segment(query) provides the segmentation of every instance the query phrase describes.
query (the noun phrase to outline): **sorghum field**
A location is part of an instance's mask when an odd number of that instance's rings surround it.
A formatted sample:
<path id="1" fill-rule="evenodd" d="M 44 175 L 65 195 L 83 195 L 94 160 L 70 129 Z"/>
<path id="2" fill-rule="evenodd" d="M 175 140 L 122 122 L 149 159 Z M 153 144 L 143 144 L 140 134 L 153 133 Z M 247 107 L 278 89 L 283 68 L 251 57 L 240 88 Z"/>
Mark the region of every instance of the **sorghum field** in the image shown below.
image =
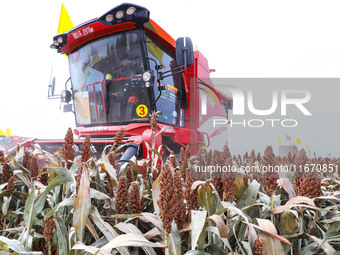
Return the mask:
<path id="1" fill-rule="evenodd" d="M 90 137 L 86 138 L 83 144 L 81 155 L 76 157 L 73 150 L 73 134 L 70 128 L 66 134 L 64 148 L 55 156 L 40 150 L 26 151 L 18 146 L 16 156 L 0 154 L 1 167 L 0 196 L 0 254 L 106 254 L 255 254 L 340 254 L 340 180 L 337 174 L 318 176 L 307 174 L 302 176 L 288 175 L 284 178 L 271 174 L 255 174 L 250 178 L 239 174 L 222 176 L 206 173 L 197 176 L 191 174 L 193 166 L 199 161 L 206 165 L 232 165 L 238 167 L 252 165 L 288 166 L 294 164 L 303 165 L 309 163 L 340 165 L 340 159 L 308 157 L 303 150 L 297 155 L 280 158 L 275 156 L 271 147 L 267 147 L 262 156 L 253 152 L 246 152 L 241 156 L 232 156 L 226 146 L 223 152 L 209 152 L 206 157 L 201 155 L 190 157 L 190 148 L 182 149 L 178 161 L 173 153 L 162 163 L 159 150 L 168 150 L 166 146 L 156 148 L 151 144 L 147 144 L 150 154 L 150 158 L 133 162 L 118 173 L 116 160 L 122 146 L 120 142 L 124 135 L 123 130 L 115 137 L 116 146 L 108 146 L 99 158 L 94 158 L 90 151 Z M 151 123 L 154 136 L 160 134 L 156 132 L 157 123 L 153 114 Z"/>

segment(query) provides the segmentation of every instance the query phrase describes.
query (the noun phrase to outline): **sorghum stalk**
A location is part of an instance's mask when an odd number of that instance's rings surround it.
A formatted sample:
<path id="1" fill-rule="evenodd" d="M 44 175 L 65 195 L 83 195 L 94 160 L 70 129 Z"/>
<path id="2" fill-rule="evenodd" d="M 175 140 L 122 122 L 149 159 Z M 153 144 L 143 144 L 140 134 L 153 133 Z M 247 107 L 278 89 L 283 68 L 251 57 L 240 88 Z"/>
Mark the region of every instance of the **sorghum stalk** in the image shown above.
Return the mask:
<path id="1" fill-rule="evenodd" d="M 38 176 L 39 172 L 38 173 L 39 168 L 38 166 L 37 157 L 33 156 L 31 157 L 30 158 L 28 164 L 28 169 L 30 172 L 32 178 L 36 178 Z"/>
<path id="2" fill-rule="evenodd" d="M 116 213 L 119 214 L 126 214 L 127 212 L 128 194 L 128 184 L 127 179 L 125 176 L 121 176 L 119 179 L 119 181 L 115 199 Z"/>
<path id="3" fill-rule="evenodd" d="M 86 136 L 86 137 L 82 145 L 81 152 L 81 162 L 83 162 L 83 163 L 88 161 L 91 157 L 91 147 L 90 136 Z"/>
<path id="4" fill-rule="evenodd" d="M 258 235 L 255 241 L 254 246 L 254 255 L 264 255 L 263 247 L 264 243 L 263 238 L 261 235 Z"/>
<path id="5" fill-rule="evenodd" d="M 141 205 L 140 204 L 141 200 L 140 197 L 139 186 L 138 182 L 134 182 L 136 183 L 133 183 L 131 189 L 129 193 L 129 208 L 131 212 L 131 213 L 135 214 L 140 212 Z"/>
<path id="6" fill-rule="evenodd" d="M 75 157 L 74 148 L 73 149 L 74 142 L 73 137 L 73 133 L 71 128 L 68 128 L 68 130 L 65 136 L 63 149 L 62 150 L 63 157 L 66 163 L 67 170 L 68 169 L 70 169 L 73 163 L 73 161 Z"/>
<path id="7" fill-rule="evenodd" d="M 182 229 L 185 222 L 186 216 L 186 207 L 184 201 L 184 196 L 181 175 L 179 171 L 176 171 L 174 175 L 174 194 L 173 198 L 174 202 L 174 209 L 175 207 L 174 214 L 174 218 L 178 229 Z"/>
<path id="8" fill-rule="evenodd" d="M 158 203 L 160 211 L 160 217 L 162 221 L 163 227 L 166 231 L 167 233 L 171 233 L 171 224 L 174 218 L 173 211 L 174 207 L 172 206 L 174 205 L 173 200 L 174 191 L 173 180 L 173 176 L 169 165 L 167 164 L 163 166 L 160 178 L 160 197 Z"/>
<path id="9" fill-rule="evenodd" d="M 55 223 L 53 219 L 53 215 L 45 220 L 45 226 L 44 231 L 45 241 L 47 245 L 49 255 L 50 254 L 52 253 L 52 245 L 53 237 L 54 233 Z"/>

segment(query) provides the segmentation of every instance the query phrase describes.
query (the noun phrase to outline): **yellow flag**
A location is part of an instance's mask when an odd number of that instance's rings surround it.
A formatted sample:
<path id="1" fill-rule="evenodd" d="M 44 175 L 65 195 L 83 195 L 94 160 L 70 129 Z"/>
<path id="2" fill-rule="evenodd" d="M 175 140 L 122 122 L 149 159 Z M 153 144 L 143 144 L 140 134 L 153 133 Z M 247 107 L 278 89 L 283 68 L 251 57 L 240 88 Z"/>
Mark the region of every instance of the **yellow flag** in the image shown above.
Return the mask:
<path id="1" fill-rule="evenodd" d="M 310 150 L 310 149 L 308 145 L 306 145 L 306 148 L 309 152 Z"/>
<path id="2" fill-rule="evenodd" d="M 0 129 L 0 135 L 5 136 L 7 135 Z"/>
<path id="3" fill-rule="evenodd" d="M 299 144 L 301 144 L 301 140 L 297 137 L 296 143 Z"/>
<path id="4" fill-rule="evenodd" d="M 281 139 L 279 138 L 278 137 L 277 143 L 280 145 L 282 145 Z"/>
<path id="5" fill-rule="evenodd" d="M 150 43 L 147 43 L 147 48 L 148 52 L 152 54 L 155 58 L 157 58 L 162 66 L 165 67 L 165 66 L 162 61 L 164 53 L 160 48 L 153 43 L 152 42 L 148 42 Z"/>
<path id="6" fill-rule="evenodd" d="M 62 4 L 59 23 L 57 34 L 63 33 L 69 31 L 70 29 L 74 27 L 74 26 L 66 9 L 63 4 Z"/>
<path id="7" fill-rule="evenodd" d="M 11 133 L 8 127 L 6 131 L 6 136 L 7 138 L 11 137 Z"/>

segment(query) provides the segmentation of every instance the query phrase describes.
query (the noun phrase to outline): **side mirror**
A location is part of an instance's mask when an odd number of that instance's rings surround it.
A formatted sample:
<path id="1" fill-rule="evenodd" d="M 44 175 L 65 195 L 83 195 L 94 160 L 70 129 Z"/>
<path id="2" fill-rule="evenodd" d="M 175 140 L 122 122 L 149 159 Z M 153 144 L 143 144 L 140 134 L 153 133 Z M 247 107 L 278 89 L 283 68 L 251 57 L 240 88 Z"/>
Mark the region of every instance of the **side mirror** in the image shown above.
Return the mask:
<path id="1" fill-rule="evenodd" d="M 53 76 L 52 82 L 53 83 L 49 84 L 48 89 L 48 98 L 51 99 L 55 96 L 55 82 L 56 78 L 54 77 Z"/>
<path id="2" fill-rule="evenodd" d="M 188 37 L 181 37 L 176 40 L 176 61 L 178 66 L 183 66 L 188 67 L 192 65 L 193 63 L 193 47 L 191 39 Z"/>
<path id="3" fill-rule="evenodd" d="M 50 85 L 51 89 L 51 95 L 53 96 L 55 92 L 55 79 L 57 78 L 53 77 L 52 84 Z"/>

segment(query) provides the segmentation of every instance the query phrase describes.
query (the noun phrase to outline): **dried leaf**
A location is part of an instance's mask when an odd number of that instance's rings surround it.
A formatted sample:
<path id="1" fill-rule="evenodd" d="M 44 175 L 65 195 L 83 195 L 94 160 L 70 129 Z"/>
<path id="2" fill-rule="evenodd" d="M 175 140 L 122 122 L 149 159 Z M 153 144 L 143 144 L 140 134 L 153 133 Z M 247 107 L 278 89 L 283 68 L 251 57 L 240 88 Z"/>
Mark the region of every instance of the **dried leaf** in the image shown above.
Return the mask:
<path id="1" fill-rule="evenodd" d="M 210 219 L 214 221 L 219 231 L 219 233 L 222 239 L 223 238 L 228 238 L 228 230 L 224 222 L 221 218 L 221 217 L 217 215 L 213 215 L 207 218 Z"/>
<path id="2" fill-rule="evenodd" d="M 151 214 L 151 213 L 144 212 L 140 214 L 143 215 L 138 217 L 138 218 L 144 222 L 150 222 L 156 227 L 160 230 L 162 230 L 162 229 L 159 219 L 156 215 Z"/>
<path id="3" fill-rule="evenodd" d="M 191 249 L 194 250 L 201 234 L 202 234 L 203 230 L 206 220 L 207 215 L 207 211 L 201 211 L 191 210 L 191 221 L 192 225 L 191 232 Z"/>
<path id="4" fill-rule="evenodd" d="M 242 197 L 246 189 L 246 186 L 245 186 L 243 177 L 239 175 L 238 174 L 235 178 L 235 187 L 234 194 L 235 198 L 239 201 Z"/>
<path id="5" fill-rule="evenodd" d="M 85 163 L 84 165 L 80 183 L 73 215 L 73 226 L 76 230 L 77 238 L 77 240 L 82 241 L 83 239 L 83 235 L 85 226 L 87 221 L 90 214 L 91 207 L 90 186 L 90 181 L 88 167 Z"/>
<path id="6" fill-rule="evenodd" d="M 158 204 L 158 200 L 160 199 L 160 175 L 154 182 L 152 186 L 152 196 L 154 209 L 157 215 L 159 215 L 159 211 L 160 211 Z"/>
<path id="7" fill-rule="evenodd" d="M 162 234 L 159 230 L 159 229 L 155 227 L 144 234 L 144 237 L 149 240 L 153 238 L 154 237 L 163 235 Z"/>
<path id="8" fill-rule="evenodd" d="M 282 245 L 280 241 L 284 242 L 288 244 L 292 247 L 292 246 L 291 242 L 287 239 L 279 235 L 278 236 L 277 230 L 274 225 L 270 220 L 264 219 L 257 219 L 259 226 L 252 224 L 254 227 L 262 231 L 263 232 L 264 246 L 263 246 L 265 254 L 281 255 L 285 255 L 285 252 Z"/>
<path id="9" fill-rule="evenodd" d="M 284 177 L 280 177 L 279 179 L 279 183 L 288 194 L 289 195 L 289 199 L 290 199 L 296 196 L 296 194 L 293 187 L 291 182 L 290 182 L 288 178 Z"/>
<path id="10" fill-rule="evenodd" d="M 315 207 L 314 201 L 311 199 L 307 197 L 301 196 L 296 196 L 298 197 L 291 198 L 286 204 L 282 206 L 278 206 L 273 209 L 273 213 L 276 214 L 281 213 L 285 210 L 288 210 L 293 207 L 298 206 L 304 206 L 303 203 L 304 203 L 311 206 Z"/>
<path id="11" fill-rule="evenodd" d="M 109 174 L 114 181 L 114 186 L 116 186 L 118 185 L 117 176 L 117 170 L 111 165 L 107 155 L 106 152 L 106 148 L 105 148 L 102 153 L 102 157 L 103 163 L 102 167 L 106 168 L 105 169 Z"/>

